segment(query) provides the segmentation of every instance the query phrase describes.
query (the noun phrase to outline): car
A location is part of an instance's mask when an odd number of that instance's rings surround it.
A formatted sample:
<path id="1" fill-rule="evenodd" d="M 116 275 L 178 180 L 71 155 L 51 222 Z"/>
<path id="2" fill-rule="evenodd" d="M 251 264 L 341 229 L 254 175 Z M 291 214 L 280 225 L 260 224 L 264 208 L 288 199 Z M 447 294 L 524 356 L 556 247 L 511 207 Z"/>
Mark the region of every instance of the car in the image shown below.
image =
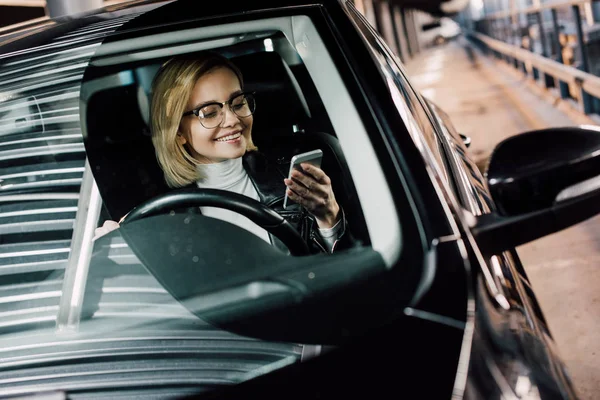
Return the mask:
<path id="1" fill-rule="evenodd" d="M 515 247 L 583 221 L 599 213 L 600 129 L 586 126 L 537 130 L 506 139 L 495 148 L 484 177 L 468 155 L 468 138 L 457 133 L 446 113 L 415 91 L 399 58 L 349 0 L 260 0 L 243 3 L 179 1 L 127 2 L 85 15 L 32 25 L 2 41 L 0 55 L 0 397 L 52 395 L 62 398 L 170 398 L 188 396 L 211 398 L 334 398 L 353 397 L 462 398 L 578 398 Z M 152 146 L 150 102 L 153 78 L 164 63 L 176 55 L 194 56 L 208 50 L 231 59 L 244 74 L 244 90 L 256 92 L 253 138 L 260 151 L 285 171 L 292 156 L 313 148 L 323 150 L 322 164 L 347 218 L 354 245 L 340 252 L 309 254 L 293 227 L 263 203 L 219 191 L 167 188 Z M 207 205 L 228 207 L 248 217 L 278 237 L 288 248 L 286 252 L 227 222 L 192 211 Z M 94 240 L 94 230 L 105 221 L 123 218 L 120 228 Z"/>
<path id="2" fill-rule="evenodd" d="M 419 19 L 422 21 L 421 30 L 419 37 L 420 41 L 426 46 L 440 45 L 457 38 L 461 33 L 461 29 L 458 23 L 447 17 L 436 19 L 429 17 L 425 14 Z"/>

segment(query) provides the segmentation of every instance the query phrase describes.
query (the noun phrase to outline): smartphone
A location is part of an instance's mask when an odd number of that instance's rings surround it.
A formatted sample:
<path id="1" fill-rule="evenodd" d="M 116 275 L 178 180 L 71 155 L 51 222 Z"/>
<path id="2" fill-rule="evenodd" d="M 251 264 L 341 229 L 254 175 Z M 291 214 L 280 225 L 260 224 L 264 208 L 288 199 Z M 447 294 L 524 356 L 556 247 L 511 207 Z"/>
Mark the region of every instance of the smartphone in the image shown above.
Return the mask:
<path id="1" fill-rule="evenodd" d="M 308 163 L 317 167 L 320 168 L 322 160 L 323 154 L 322 150 L 318 149 L 311 151 L 293 156 L 291 160 L 290 167 L 288 175 L 288 179 L 291 179 L 291 175 L 294 169 L 301 169 L 300 164 L 303 163 Z M 287 190 L 286 191 L 283 206 L 284 209 L 287 208 L 288 201 Z"/>

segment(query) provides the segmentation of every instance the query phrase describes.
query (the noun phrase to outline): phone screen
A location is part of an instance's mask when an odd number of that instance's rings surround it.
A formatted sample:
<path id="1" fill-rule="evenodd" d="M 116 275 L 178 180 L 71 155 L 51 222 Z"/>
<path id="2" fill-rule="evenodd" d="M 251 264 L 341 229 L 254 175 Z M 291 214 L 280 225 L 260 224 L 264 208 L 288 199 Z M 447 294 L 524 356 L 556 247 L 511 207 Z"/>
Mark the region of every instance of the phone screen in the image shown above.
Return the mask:
<path id="1" fill-rule="evenodd" d="M 291 179 L 291 174 L 294 169 L 298 169 L 301 170 L 300 164 L 304 163 L 308 163 L 317 167 L 320 168 L 322 160 L 323 154 L 322 150 L 319 149 L 300 154 L 293 156 L 290 165 L 290 169 L 288 175 L 288 179 Z M 289 200 L 287 194 L 287 189 L 286 191 L 283 207 L 286 208 Z"/>

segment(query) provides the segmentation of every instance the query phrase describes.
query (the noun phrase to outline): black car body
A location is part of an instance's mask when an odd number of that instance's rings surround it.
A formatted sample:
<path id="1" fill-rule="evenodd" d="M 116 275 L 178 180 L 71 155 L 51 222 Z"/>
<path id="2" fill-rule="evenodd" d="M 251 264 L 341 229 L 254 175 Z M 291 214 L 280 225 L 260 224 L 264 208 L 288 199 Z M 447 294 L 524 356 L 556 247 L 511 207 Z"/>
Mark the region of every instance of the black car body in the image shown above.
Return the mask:
<path id="1" fill-rule="evenodd" d="M 464 140 L 455 130 L 445 113 L 413 90 L 399 61 L 349 1 L 256 1 L 241 4 L 180 1 L 172 2 L 135 2 L 77 18 L 59 20 L 7 34 L 0 49 L 0 317 L 0 397 L 62 390 L 70 397 L 165 397 L 199 393 L 216 397 L 341 398 L 345 396 L 428 398 L 576 398 L 576 394 L 556 350 L 547 325 L 514 247 L 596 214 L 597 190 L 581 191 L 565 203 L 555 201 L 558 192 L 599 175 L 592 153 L 598 148 L 598 133 L 590 128 L 532 132 L 503 145 L 492 158 L 487 181 L 468 156 Z M 194 283 L 184 296 L 178 287 L 196 275 L 184 275 L 175 283 L 165 269 L 164 256 L 135 240 L 158 227 L 177 236 L 168 214 L 149 217 L 91 243 L 91 235 L 99 220 L 118 218 L 141 202 L 165 192 L 149 141 L 148 116 L 140 106 L 145 100 L 148 77 L 171 52 L 197 51 L 206 48 L 219 48 L 248 68 L 249 84 L 264 92 L 263 103 L 281 109 L 260 129 L 283 134 L 256 139 L 259 145 L 287 158 L 296 150 L 289 137 L 327 142 L 338 159 L 340 191 L 362 247 L 337 255 L 308 258 L 274 255 L 262 263 L 250 253 L 247 262 L 262 266 L 217 287 Z M 301 61 L 276 70 L 268 52 L 255 50 L 260 43 L 297 45 L 282 58 Z M 556 138 L 541 155 L 527 158 L 524 140 L 543 134 Z M 345 139 L 339 128 L 345 120 L 361 122 L 365 135 Z M 296 91 L 306 96 L 309 117 L 299 115 L 293 100 Z M 551 146 L 561 147 L 573 131 L 583 138 L 559 155 Z M 302 46 L 320 48 L 331 60 L 314 61 Z M 191 272 L 188 261 L 170 259 L 169 267 Z M 209 240 L 203 249 L 222 256 Z M 351 106 L 342 119 L 334 107 Z M 257 245 L 258 253 L 271 256 L 270 250 Z M 348 91 L 327 93 L 327 85 Z M 314 36 L 292 37 L 298 32 L 312 32 Z M 365 180 L 360 169 L 375 171 Z M 291 75 L 299 84 L 281 83 Z M 238 241 L 252 239 L 239 233 Z"/>

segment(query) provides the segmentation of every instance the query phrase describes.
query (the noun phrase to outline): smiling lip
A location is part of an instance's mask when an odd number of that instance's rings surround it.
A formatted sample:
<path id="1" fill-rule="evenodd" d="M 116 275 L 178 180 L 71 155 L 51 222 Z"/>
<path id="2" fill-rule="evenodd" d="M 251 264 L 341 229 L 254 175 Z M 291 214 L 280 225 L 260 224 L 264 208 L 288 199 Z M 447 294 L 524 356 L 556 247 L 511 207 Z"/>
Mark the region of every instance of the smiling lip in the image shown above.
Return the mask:
<path id="1" fill-rule="evenodd" d="M 222 142 L 231 142 L 236 141 L 241 138 L 241 131 L 238 131 L 233 133 L 221 136 L 221 137 L 214 139 L 215 141 Z"/>

